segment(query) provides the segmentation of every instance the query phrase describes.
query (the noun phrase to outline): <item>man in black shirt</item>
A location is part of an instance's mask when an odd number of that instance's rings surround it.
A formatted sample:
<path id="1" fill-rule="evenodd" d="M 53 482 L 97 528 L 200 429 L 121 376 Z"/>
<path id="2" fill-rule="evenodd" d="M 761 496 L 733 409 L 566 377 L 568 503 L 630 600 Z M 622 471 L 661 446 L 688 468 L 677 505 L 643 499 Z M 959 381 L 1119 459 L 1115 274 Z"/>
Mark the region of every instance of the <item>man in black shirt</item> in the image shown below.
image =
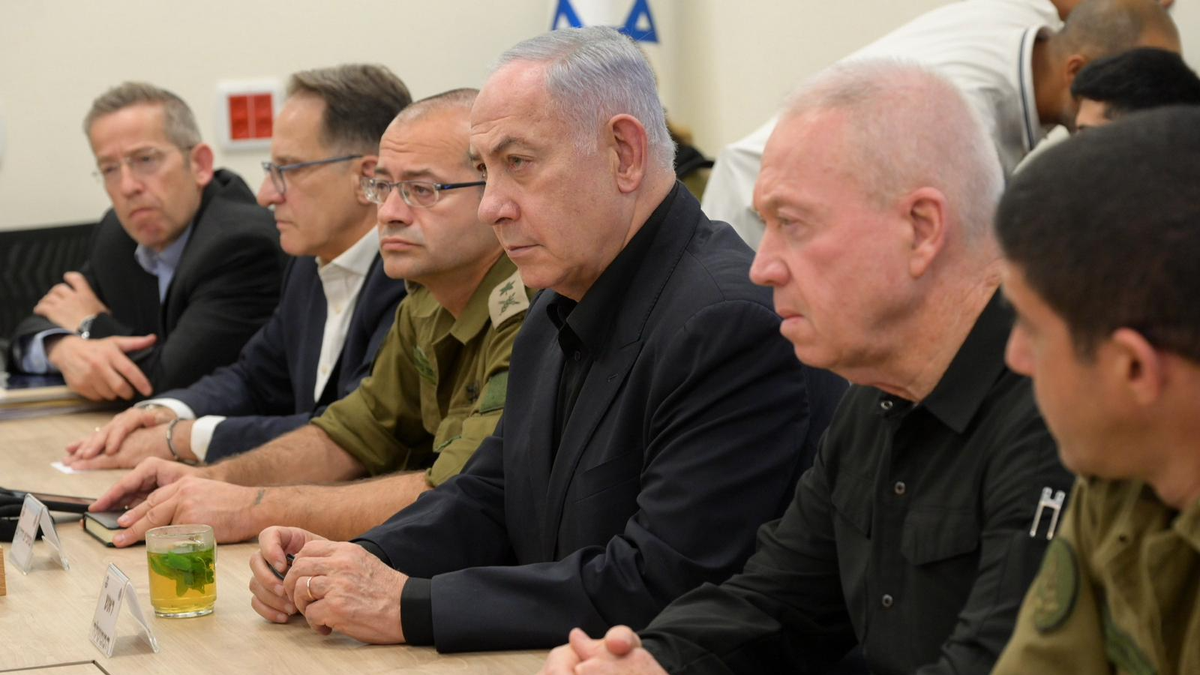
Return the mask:
<path id="1" fill-rule="evenodd" d="M 720 585 L 707 584 L 675 601 L 638 636 L 621 626 L 595 641 L 578 631 L 547 660 L 547 673 L 745 673 L 820 672 L 859 642 L 872 673 L 987 673 L 1009 637 L 1019 604 L 1044 552 L 1051 518 L 1035 519 L 1044 488 L 1054 497 L 1072 484 L 1034 404 L 1029 381 L 1004 368 L 1004 350 L 1012 315 L 998 297 L 998 252 L 988 227 L 1002 184 L 1000 168 L 979 122 L 952 84 L 918 67 L 880 60 L 835 66 L 796 95 L 768 143 L 754 201 L 768 228 L 751 272 L 755 282 L 773 287 L 783 332 L 804 362 L 830 368 L 854 382 L 783 517 L 759 530 L 759 548 L 740 574 Z"/>
<path id="2" fill-rule="evenodd" d="M 366 641 L 432 644 L 443 651 L 548 647 L 563 641 L 573 625 L 599 632 L 622 622 L 642 627 L 674 598 L 706 581 L 719 582 L 738 570 L 752 552 L 756 525 L 778 516 L 845 386 L 843 380 L 798 364 L 783 339 L 766 290 L 748 282 L 751 252 L 727 225 L 710 222 L 673 175 L 673 152 L 651 70 L 634 44 L 610 28 L 553 31 L 507 51 L 477 98 L 471 113 L 471 152 L 487 183 L 479 209 L 529 286 L 548 289 L 534 301 L 513 347 L 504 417 L 461 473 L 351 544 L 324 542 L 297 528 L 270 528 L 260 535 L 261 554 L 252 561 L 256 611 L 276 622 L 299 610 L 318 631 L 335 630 Z M 268 569 L 286 570 L 285 552 L 297 555 L 282 583 Z"/>

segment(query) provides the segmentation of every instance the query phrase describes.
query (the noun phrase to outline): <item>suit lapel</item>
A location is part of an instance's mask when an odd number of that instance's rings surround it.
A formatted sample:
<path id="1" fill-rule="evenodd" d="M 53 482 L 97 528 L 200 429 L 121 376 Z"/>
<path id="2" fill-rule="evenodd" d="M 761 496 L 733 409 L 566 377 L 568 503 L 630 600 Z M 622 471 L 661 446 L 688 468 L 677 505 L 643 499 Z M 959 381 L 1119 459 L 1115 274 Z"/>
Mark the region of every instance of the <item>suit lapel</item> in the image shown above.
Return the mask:
<path id="1" fill-rule="evenodd" d="M 295 394 L 299 400 L 307 404 L 303 409 L 312 409 L 318 400 L 324 400 L 324 390 L 318 398 L 313 398 L 325 325 L 327 318 L 327 303 L 314 258 L 304 258 L 305 272 L 312 275 L 307 285 L 309 290 L 302 309 L 303 314 L 299 318 L 302 323 L 303 328 L 299 330 L 299 335 L 290 339 L 298 339 L 299 363 L 291 365 L 294 382 L 298 383 L 299 389 Z M 325 390 L 335 381 L 332 375 L 327 382 Z"/>
<path id="2" fill-rule="evenodd" d="M 570 483 L 600 421 L 611 406 L 640 351 L 641 340 L 635 340 L 610 350 L 594 361 L 585 380 L 577 402 L 562 436 L 559 448 L 551 469 L 547 489 L 547 515 L 545 532 L 547 536 L 543 553 L 547 560 L 553 560 L 566 497 Z M 561 365 L 561 353 L 558 360 Z"/>
<path id="3" fill-rule="evenodd" d="M 644 343 L 644 333 L 657 302 L 695 232 L 700 216 L 699 203 L 678 183 L 673 201 L 669 210 L 619 306 L 611 309 L 615 322 L 607 344 L 593 362 L 561 440 L 547 486 L 544 556 L 553 561 L 567 493 L 579 464 L 590 448 L 597 429 L 631 371 Z M 557 401 L 558 375 L 556 371 L 549 402 L 552 407 Z M 549 339 L 550 351 L 555 352 L 560 371 L 562 355 L 555 342 Z"/>

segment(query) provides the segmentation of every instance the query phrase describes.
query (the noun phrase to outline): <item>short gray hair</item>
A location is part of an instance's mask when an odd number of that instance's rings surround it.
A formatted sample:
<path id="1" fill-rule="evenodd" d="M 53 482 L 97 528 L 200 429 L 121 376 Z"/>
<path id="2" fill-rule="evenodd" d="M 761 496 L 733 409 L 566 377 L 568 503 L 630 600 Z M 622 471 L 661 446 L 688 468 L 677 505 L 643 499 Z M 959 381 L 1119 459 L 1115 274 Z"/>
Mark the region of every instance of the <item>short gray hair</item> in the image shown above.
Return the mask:
<path id="1" fill-rule="evenodd" d="M 667 130 L 664 110 L 658 95 L 656 78 L 644 55 L 630 39 L 609 27 L 561 28 L 524 41 L 500 55 L 492 73 L 513 62 L 524 61 L 546 64 L 546 87 L 551 99 L 575 130 L 576 145 L 583 152 L 594 152 L 598 127 L 616 115 L 629 113 L 646 128 L 652 161 L 670 171 L 674 163 L 675 145 Z"/>
<path id="2" fill-rule="evenodd" d="M 370 64 L 346 64 L 337 66 L 294 72 L 289 81 L 287 91 L 288 97 L 303 94 L 319 97 L 326 104 L 321 127 L 321 140 L 328 147 L 342 151 L 376 154 L 380 138 L 396 114 L 412 102 L 411 96 L 405 83 L 385 66 Z"/>
<path id="3" fill-rule="evenodd" d="M 135 105 L 160 105 L 164 113 L 164 131 L 167 138 L 171 143 L 181 149 L 185 150 L 201 143 L 202 139 L 193 113 L 187 104 L 176 94 L 151 84 L 142 82 L 125 82 L 106 91 L 94 100 L 83 122 L 83 128 L 89 139 L 92 127 L 98 119 Z"/>
<path id="4" fill-rule="evenodd" d="M 892 59 L 863 59 L 840 63 L 823 71 L 791 95 L 782 114 L 784 119 L 834 110 L 844 114 L 845 131 L 842 150 L 848 174 L 880 208 L 887 206 L 903 195 L 922 186 L 940 190 L 963 220 L 965 241 L 991 241 L 991 224 L 1005 181 L 995 146 L 979 116 L 953 82 L 916 63 Z"/>

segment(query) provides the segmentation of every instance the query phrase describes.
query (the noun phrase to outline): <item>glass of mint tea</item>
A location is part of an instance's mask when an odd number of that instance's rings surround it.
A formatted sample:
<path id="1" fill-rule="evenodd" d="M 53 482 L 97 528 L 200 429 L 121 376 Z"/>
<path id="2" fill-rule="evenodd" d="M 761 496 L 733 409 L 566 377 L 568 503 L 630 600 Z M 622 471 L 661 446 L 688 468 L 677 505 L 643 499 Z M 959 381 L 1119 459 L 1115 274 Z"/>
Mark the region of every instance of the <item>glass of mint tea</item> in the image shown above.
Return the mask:
<path id="1" fill-rule="evenodd" d="M 212 527 L 207 525 L 173 525 L 150 529 L 146 534 L 151 603 L 157 616 L 169 618 L 182 618 L 202 616 L 212 613 L 216 598 L 215 566 L 216 562 L 216 546 Z"/>

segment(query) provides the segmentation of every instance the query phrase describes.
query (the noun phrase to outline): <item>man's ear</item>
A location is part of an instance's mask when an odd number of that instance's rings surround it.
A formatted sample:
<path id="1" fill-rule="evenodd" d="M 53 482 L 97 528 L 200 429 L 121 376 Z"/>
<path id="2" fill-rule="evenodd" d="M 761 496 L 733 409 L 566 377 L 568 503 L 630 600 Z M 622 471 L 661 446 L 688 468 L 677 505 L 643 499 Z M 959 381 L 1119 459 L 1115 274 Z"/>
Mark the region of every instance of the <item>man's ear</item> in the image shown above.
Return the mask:
<path id="1" fill-rule="evenodd" d="M 926 274 L 945 246 L 947 237 L 947 205 L 945 196 L 941 191 L 931 187 L 924 187 L 911 192 L 901 200 L 899 207 L 902 217 L 910 229 L 909 271 L 914 279 Z"/>
<path id="2" fill-rule="evenodd" d="M 1166 383 L 1166 360 L 1142 334 L 1130 328 L 1119 328 L 1113 332 L 1108 343 L 1100 347 L 1105 359 L 1111 362 L 1108 374 L 1120 385 L 1124 387 L 1132 400 L 1142 407 L 1149 407 L 1158 402 L 1162 395 L 1162 391 Z"/>
<path id="3" fill-rule="evenodd" d="M 649 160 L 648 135 L 640 121 L 628 114 L 621 114 L 610 119 L 606 127 L 608 134 L 607 140 L 613 152 L 614 173 L 619 191 L 628 194 L 638 189 L 647 172 Z"/>
<path id="4" fill-rule="evenodd" d="M 207 143 L 200 143 L 193 147 L 188 155 L 188 160 L 197 183 L 202 188 L 207 186 L 212 179 L 214 174 L 214 154 L 212 149 Z"/>
<path id="5" fill-rule="evenodd" d="M 1088 63 L 1088 59 L 1083 54 L 1073 54 L 1068 57 L 1065 65 L 1064 76 L 1066 87 L 1068 91 L 1079 71 Z"/>
<path id="6" fill-rule="evenodd" d="M 355 161 L 355 171 L 351 172 L 351 178 L 353 181 L 353 188 L 356 198 L 360 204 L 365 205 L 372 204 L 366 196 L 361 184 L 361 178 L 365 177 L 369 178 L 374 176 L 375 168 L 378 162 L 378 155 L 365 155 Z"/>

